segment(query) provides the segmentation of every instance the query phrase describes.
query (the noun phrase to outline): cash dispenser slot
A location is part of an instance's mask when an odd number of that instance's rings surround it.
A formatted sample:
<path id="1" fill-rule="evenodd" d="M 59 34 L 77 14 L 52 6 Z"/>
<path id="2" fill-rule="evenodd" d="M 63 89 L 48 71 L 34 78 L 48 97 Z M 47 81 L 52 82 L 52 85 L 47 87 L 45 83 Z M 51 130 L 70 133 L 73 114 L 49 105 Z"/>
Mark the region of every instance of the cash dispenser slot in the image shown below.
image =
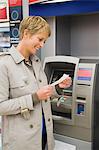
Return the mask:
<path id="1" fill-rule="evenodd" d="M 59 98 L 58 99 L 54 99 L 51 103 L 52 109 L 52 114 L 58 116 L 64 117 L 70 119 L 71 119 L 72 115 L 72 96 L 70 92 L 68 95 L 68 98 L 67 95 L 63 96 L 63 95 Z"/>
<path id="2" fill-rule="evenodd" d="M 77 85 L 84 86 L 92 86 L 90 84 L 86 83 L 87 84 L 82 83 L 81 85 L 81 83 L 77 83 Z"/>
<path id="3" fill-rule="evenodd" d="M 77 96 L 77 98 L 75 99 L 80 100 L 84 100 L 85 102 L 86 98 L 86 97 Z"/>

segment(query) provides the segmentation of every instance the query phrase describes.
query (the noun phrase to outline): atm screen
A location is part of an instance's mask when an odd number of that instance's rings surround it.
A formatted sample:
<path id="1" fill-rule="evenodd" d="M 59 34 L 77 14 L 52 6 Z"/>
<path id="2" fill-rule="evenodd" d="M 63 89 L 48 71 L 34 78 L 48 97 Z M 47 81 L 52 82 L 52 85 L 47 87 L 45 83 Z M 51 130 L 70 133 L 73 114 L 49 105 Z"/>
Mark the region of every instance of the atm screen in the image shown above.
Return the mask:
<path id="1" fill-rule="evenodd" d="M 77 79 L 80 80 L 91 81 L 92 73 L 92 68 L 79 68 L 78 72 L 78 76 Z"/>

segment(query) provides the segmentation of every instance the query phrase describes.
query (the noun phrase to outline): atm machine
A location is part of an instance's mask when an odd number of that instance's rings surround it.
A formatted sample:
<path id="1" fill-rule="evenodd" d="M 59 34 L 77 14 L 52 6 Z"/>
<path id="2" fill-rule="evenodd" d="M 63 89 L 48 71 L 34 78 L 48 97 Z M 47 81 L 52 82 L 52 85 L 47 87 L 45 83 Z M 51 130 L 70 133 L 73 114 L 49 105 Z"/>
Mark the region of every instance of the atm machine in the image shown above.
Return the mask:
<path id="1" fill-rule="evenodd" d="M 47 76 L 49 84 L 54 82 L 60 78 L 64 73 L 68 74 L 72 79 L 72 85 L 68 88 L 61 89 L 60 90 L 58 86 L 55 87 L 58 94 L 55 98 L 51 100 L 51 105 L 53 118 L 54 126 L 54 131 L 55 139 L 74 145 L 75 145 L 77 150 L 99 150 L 99 97 L 99 60 L 89 59 L 80 59 L 75 57 L 65 56 L 54 56 L 52 57 L 46 57 L 44 63 L 44 70 Z"/>

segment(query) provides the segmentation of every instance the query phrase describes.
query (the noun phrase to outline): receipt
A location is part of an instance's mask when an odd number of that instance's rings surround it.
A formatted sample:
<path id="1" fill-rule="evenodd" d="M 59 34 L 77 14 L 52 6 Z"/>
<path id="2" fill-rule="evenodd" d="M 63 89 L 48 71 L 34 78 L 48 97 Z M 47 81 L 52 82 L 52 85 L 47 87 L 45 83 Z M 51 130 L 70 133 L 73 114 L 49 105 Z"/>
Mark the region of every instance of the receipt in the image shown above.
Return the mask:
<path id="1" fill-rule="evenodd" d="M 62 82 L 68 78 L 70 76 L 66 74 L 62 74 L 64 75 L 58 80 L 51 84 L 49 85 L 54 86 Z"/>

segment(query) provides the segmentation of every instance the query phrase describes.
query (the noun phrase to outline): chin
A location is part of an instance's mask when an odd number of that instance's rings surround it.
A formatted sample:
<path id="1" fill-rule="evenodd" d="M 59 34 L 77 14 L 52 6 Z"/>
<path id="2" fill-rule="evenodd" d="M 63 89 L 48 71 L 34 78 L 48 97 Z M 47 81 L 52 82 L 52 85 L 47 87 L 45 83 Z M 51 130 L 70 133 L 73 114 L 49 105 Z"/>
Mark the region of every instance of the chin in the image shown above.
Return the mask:
<path id="1" fill-rule="evenodd" d="M 36 55 L 36 52 L 32 51 L 31 54 L 32 55 Z"/>

